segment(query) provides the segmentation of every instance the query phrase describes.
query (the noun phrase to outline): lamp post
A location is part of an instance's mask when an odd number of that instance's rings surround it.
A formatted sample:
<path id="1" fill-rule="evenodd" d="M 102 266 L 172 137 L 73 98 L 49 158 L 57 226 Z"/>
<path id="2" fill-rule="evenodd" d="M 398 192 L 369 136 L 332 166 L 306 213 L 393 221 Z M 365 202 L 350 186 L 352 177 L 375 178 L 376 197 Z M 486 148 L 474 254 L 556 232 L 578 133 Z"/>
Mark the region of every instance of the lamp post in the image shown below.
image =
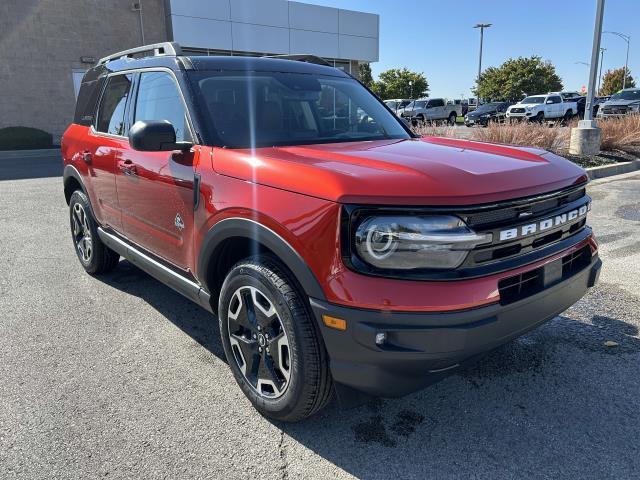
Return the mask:
<path id="1" fill-rule="evenodd" d="M 413 97 L 413 81 L 411 80 L 409 80 L 410 92 L 410 98 L 412 101 Z"/>
<path id="2" fill-rule="evenodd" d="M 597 91 L 599 95 L 600 90 L 602 75 L 602 69 L 604 53 L 606 50 L 606 48 L 600 48 L 600 64 L 598 78 L 598 84 Z"/>
<path id="3" fill-rule="evenodd" d="M 598 57 L 600 50 L 601 39 L 605 0 L 597 0 L 595 23 L 593 37 L 589 80 L 585 110 L 585 119 L 578 122 L 578 127 L 571 130 L 570 146 L 569 153 L 576 155 L 594 155 L 598 153 L 600 149 L 600 144 L 601 132 L 593 118 L 593 112 L 592 105 L 595 92 Z"/>
<path id="4" fill-rule="evenodd" d="M 473 28 L 480 28 L 480 42 L 479 61 L 478 70 L 477 83 L 479 88 L 480 77 L 482 69 L 482 65 L 483 43 L 483 39 L 484 29 L 493 26 L 489 23 L 478 23 Z M 480 97 L 478 94 L 478 98 L 477 103 L 479 107 L 480 101 Z"/>
<path id="5" fill-rule="evenodd" d="M 630 36 L 619 32 L 607 31 L 603 32 L 615 35 L 623 39 L 627 44 L 626 56 L 625 63 L 623 79 L 623 90 L 626 86 L 626 78 L 628 74 L 628 61 L 630 45 Z"/>

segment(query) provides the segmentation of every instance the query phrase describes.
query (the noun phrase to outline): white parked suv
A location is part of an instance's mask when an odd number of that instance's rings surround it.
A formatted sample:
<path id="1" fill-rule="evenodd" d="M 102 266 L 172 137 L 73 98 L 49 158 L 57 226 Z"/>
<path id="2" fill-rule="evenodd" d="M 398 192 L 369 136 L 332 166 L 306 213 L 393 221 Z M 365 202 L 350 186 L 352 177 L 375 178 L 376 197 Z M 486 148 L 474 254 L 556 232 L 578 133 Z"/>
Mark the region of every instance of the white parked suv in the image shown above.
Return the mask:
<path id="1" fill-rule="evenodd" d="M 550 119 L 570 118 L 578 113 L 578 107 L 576 102 L 571 100 L 563 100 L 561 93 L 556 92 L 548 94 L 529 96 L 517 103 L 509 107 L 506 113 L 507 120 L 527 120 L 540 122 Z"/>

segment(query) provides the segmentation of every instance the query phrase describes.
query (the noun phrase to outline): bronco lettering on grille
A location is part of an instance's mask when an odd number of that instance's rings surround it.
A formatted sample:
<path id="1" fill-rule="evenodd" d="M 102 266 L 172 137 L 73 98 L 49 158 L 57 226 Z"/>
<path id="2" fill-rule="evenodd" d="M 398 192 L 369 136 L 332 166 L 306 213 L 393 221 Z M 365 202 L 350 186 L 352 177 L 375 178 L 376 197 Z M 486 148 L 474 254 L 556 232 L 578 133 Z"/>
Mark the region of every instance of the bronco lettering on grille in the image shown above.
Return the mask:
<path id="1" fill-rule="evenodd" d="M 499 241 L 511 240 L 540 232 L 571 222 L 586 215 L 591 204 L 585 204 L 579 208 L 562 214 L 533 223 L 522 225 L 518 227 L 503 230 L 499 232 Z"/>

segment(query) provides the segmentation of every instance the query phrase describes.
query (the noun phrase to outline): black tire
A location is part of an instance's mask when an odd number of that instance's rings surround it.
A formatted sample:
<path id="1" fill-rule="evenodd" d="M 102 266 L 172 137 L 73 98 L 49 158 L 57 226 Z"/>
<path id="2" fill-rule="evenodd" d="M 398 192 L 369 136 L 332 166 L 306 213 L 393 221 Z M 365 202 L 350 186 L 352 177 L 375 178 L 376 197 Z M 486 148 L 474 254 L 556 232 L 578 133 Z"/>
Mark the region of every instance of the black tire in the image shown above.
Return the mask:
<path id="1" fill-rule="evenodd" d="M 71 234 L 74 247 L 79 260 L 86 272 L 93 275 L 108 272 L 112 270 L 118 265 L 119 259 L 119 254 L 110 249 L 102 243 L 97 232 L 97 223 L 93 216 L 91 208 L 87 197 L 81 190 L 76 190 L 71 196 L 69 204 Z"/>
<path id="2" fill-rule="evenodd" d="M 457 116 L 455 112 L 453 112 L 449 115 L 448 120 L 449 125 L 454 126 L 456 123 Z"/>
<path id="3" fill-rule="evenodd" d="M 538 123 L 542 124 L 545 120 L 545 116 L 543 112 L 539 112 L 533 120 Z"/>
<path id="4" fill-rule="evenodd" d="M 262 415 L 281 421 L 292 422 L 299 421 L 321 410 L 330 400 L 333 390 L 327 355 L 318 327 L 310 312 L 310 307 L 300 292 L 293 278 L 277 259 L 267 255 L 248 258 L 236 264 L 228 274 L 221 289 L 218 312 L 221 337 L 226 357 L 236 380 L 243 392 Z M 276 338 L 285 335 L 287 353 L 278 349 L 276 354 L 278 358 L 288 357 L 289 375 L 278 375 L 287 370 L 276 366 L 287 362 L 276 361 L 274 355 L 275 338 L 269 338 L 266 332 L 272 330 L 267 326 L 262 328 L 266 342 L 260 337 L 255 341 L 258 325 L 273 322 L 275 317 L 283 332 L 275 332 Z M 270 385 L 261 384 L 260 371 L 270 374 L 274 382 Z M 241 313 L 244 309 L 247 313 L 246 318 L 253 318 L 252 327 L 248 328 L 242 325 L 247 323 Z M 257 290 L 256 297 L 246 292 L 250 288 Z M 270 317 L 265 313 L 273 312 L 272 307 L 276 310 Z M 244 339 L 242 346 L 236 339 Z M 239 336 L 237 328 L 244 332 Z M 257 354 L 258 345 L 263 346 Z M 250 369 L 255 375 L 245 372 Z M 235 319 L 229 320 L 235 314 Z M 249 354 L 249 360 L 244 359 Z"/>

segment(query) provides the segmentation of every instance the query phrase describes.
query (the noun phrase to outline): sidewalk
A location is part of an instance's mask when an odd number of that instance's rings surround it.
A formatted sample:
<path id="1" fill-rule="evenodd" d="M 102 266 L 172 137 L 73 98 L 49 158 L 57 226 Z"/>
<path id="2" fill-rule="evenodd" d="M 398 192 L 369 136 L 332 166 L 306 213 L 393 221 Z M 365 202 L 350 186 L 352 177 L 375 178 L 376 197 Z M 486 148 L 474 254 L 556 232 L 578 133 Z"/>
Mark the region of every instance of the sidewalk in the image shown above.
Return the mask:
<path id="1" fill-rule="evenodd" d="M 47 149 L 25 150 L 0 150 L 0 160 L 4 159 L 23 158 L 29 158 L 45 156 L 56 155 L 60 155 L 60 146 L 55 148 Z"/>

